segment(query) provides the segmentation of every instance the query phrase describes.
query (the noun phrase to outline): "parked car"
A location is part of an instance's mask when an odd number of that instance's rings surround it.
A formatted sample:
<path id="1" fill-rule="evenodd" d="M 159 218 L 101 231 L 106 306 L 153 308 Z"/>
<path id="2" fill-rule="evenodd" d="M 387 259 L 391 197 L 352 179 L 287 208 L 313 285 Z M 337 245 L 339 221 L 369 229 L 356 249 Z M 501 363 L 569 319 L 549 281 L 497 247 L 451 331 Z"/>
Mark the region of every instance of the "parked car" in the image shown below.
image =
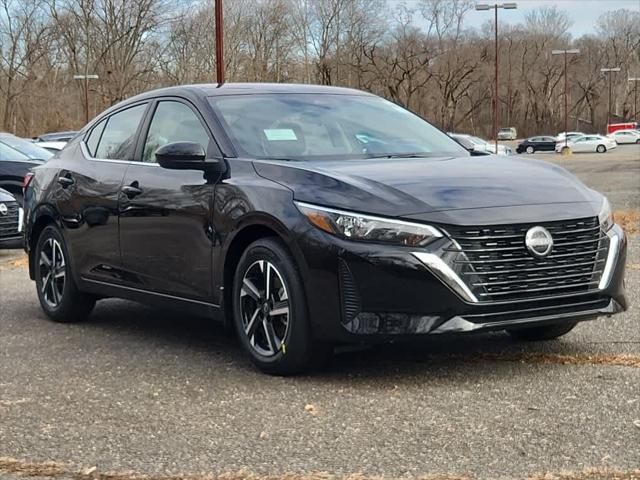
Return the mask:
<path id="1" fill-rule="evenodd" d="M 46 142 L 38 142 L 37 145 L 38 146 L 47 150 L 54 154 L 58 152 L 64 148 L 66 146 L 67 142 L 61 141 L 48 141 Z"/>
<path id="2" fill-rule="evenodd" d="M 503 127 L 505 128 L 501 128 L 498 132 L 498 140 L 516 140 L 517 138 L 517 132 L 516 128 L 512 127 Z"/>
<path id="3" fill-rule="evenodd" d="M 566 137 L 569 140 L 585 135 L 584 133 L 575 131 L 571 131 L 569 132 L 561 132 L 557 135 L 556 140 L 556 142 L 564 142 Z"/>
<path id="4" fill-rule="evenodd" d="M 64 131 L 62 132 L 54 132 L 43 134 L 33 139 L 36 142 L 68 142 L 79 132 L 75 131 Z"/>
<path id="5" fill-rule="evenodd" d="M 485 149 L 479 149 L 477 144 L 473 142 L 465 135 L 460 135 L 449 133 L 447 134 L 464 148 L 473 156 L 484 156 L 492 154 Z"/>
<path id="6" fill-rule="evenodd" d="M 21 248 L 23 245 L 23 236 L 22 232 L 23 220 L 23 209 L 13 195 L 6 190 L 0 188 L 0 249 L 10 249 Z"/>
<path id="7" fill-rule="evenodd" d="M 449 132 L 448 135 L 469 150 L 472 150 L 479 153 L 487 153 L 491 154 L 496 152 L 495 143 L 491 143 L 478 137 L 470 135 Z M 498 155 L 511 155 L 513 150 L 509 147 L 504 145 L 498 145 Z"/>
<path id="8" fill-rule="evenodd" d="M 627 304 L 623 290 L 626 241 L 622 229 L 614 224 L 608 200 L 556 165 L 495 156 L 478 161 L 452 139 L 416 115 L 377 96 L 355 90 L 327 86 L 229 83 L 166 88 L 142 94 L 120 103 L 98 116 L 58 155 L 35 169 L 26 186 L 25 243 L 40 305 L 50 319 L 61 322 L 81 321 L 89 315 L 98 297 L 121 297 L 207 315 L 234 325 L 244 350 L 259 368 L 272 374 L 291 374 L 322 363 L 332 354 L 334 344 L 384 342 L 444 334 L 506 330 L 519 339 L 545 340 L 566 334 L 580 321 L 625 310 Z"/>
<path id="9" fill-rule="evenodd" d="M 54 154 L 28 141 L 7 133 L 0 133 L 0 187 L 10 192 L 21 205 L 23 196 L 22 187 L 24 177 L 31 168 L 38 166 Z"/>
<path id="10" fill-rule="evenodd" d="M 637 122 L 625 122 L 627 123 L 607 124 L 607 134 L 611 134 L 621 130 L 637 130 L 640 128 L 640 124 Z"/>
<path id="11" fill-rule="evenodd" d="M 625 130 L 617 130 L 613 133 L 606 136 L 613 140 L 618 144 L 640 144 L 640 131 L 632 129 Z"/>
<path id="12" fill-rule="evenodd" d="M 592 134 L 571 138 L 566 146 L 564 142 L 558 142 L 556 145 L 556 152 L 562 152 L 564 148 L 568 148 L 573 152 L 579 153 L 590 152 L 604 153 L 617 147 L 617 145 L 615 141 L 602 135 Z"/>
<path id="13" fill-rule="evenodd" d="M 554 137 L 544 136 L 537 136 L 528 138 L 519 143 L 515 151 L 520 154 L 525 152 L 529 154 L 533 154 L 537 151 L 555 151 L 556 145 L 556 140 Z"/>

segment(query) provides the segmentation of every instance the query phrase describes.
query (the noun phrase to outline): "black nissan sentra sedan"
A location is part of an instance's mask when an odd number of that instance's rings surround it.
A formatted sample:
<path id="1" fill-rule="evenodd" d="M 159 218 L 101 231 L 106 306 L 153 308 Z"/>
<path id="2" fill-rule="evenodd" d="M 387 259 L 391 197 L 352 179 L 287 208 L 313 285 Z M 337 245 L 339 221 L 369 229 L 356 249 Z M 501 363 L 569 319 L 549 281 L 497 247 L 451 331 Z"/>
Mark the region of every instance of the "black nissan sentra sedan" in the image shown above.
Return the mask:
<path id="1" fill-rule="evenodd" d="M 627 308 L 623 288 L 626 241 L 622 228 L 614 224 L 608 200 L 559 167 L 536 160 L 494 156 L 474 158 L 451 138 L 414 114 L 377 96 L 350 89 L 301 85 L 227 84 L 183 86 L 147 92 L 114 106 L 93 120 L 56 156 L 26 178 L 26 247 L 41 306 L 54 321 L 69 322 L 85 320 L 99 298 L 121 297 L 218 318 L 235 327 L 245 350 L 260 369 L 273 374 L 290 374 L 316 366 L 328 358 L 337 344 L 381 342 L 456 333 L 505 330 L 519 339 L 546 340 L 568 333 L 578 321 L 614 314 Z"/>

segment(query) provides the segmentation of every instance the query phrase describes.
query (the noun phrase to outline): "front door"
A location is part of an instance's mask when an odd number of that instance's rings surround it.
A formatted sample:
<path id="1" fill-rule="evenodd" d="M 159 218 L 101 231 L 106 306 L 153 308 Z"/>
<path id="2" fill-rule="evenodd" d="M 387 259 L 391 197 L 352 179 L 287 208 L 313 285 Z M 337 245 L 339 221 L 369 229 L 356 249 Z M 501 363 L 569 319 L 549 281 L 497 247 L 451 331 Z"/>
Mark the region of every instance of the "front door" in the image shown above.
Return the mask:
<path id="1" fill-rule="evenodd" d="M 120 198 L 120 243 L 123 265 L 126 272 L 125 283 L 144 290 L 208 302 L 212 297 L 212 252 L 213 240 L 212 209 L 214 186 L 213 181 L 205 179 L 203 172 L 195 170 L 171 170 L 160 167 L 155 160 L 155 150 L 166 144 L 181 141 L 199 142 L 211 156 L 219 154 L 211 135 L 195 108 L 187 102 L 173 99 L 158 101 L 145 133 L 141 135 L 142 144 L 139 151 L 139 161 L 131 163 L 126 172 Z"/>

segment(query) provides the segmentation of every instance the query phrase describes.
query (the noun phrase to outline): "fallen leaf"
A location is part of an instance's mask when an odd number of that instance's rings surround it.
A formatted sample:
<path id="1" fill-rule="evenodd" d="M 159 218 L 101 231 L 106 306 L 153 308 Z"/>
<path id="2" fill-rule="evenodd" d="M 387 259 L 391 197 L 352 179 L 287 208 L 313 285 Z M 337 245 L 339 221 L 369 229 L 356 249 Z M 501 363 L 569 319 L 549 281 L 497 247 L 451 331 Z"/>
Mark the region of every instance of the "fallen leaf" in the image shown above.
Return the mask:
<path id="1" fill-rule="evenodd" d="M 304 410 L 314 416 L 318 415 L 318 411 L 316 407 L 312 404 L 307 404 L 306 406 L 305 404 Z"/>

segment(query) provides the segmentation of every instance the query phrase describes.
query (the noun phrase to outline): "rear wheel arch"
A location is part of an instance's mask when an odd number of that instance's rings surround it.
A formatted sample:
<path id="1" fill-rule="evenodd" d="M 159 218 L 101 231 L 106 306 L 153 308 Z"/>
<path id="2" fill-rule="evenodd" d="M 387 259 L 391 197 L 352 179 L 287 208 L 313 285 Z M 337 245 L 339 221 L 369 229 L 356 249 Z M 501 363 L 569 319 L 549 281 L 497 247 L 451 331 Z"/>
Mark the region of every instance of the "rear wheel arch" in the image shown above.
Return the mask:
<path id="1" fill-rule="evenodd" d="M 35 253 L 37 243 L 41 233 L 49 225 L 58 225 L 55 214 L 47 208 L 44 208 L 31 214 L 35 215 L 35 219 L 28 233 L 29 261 L 29 274 L 31 279 L 34 280 L 35 278 L 34 264 L 33 257 Z"/>

